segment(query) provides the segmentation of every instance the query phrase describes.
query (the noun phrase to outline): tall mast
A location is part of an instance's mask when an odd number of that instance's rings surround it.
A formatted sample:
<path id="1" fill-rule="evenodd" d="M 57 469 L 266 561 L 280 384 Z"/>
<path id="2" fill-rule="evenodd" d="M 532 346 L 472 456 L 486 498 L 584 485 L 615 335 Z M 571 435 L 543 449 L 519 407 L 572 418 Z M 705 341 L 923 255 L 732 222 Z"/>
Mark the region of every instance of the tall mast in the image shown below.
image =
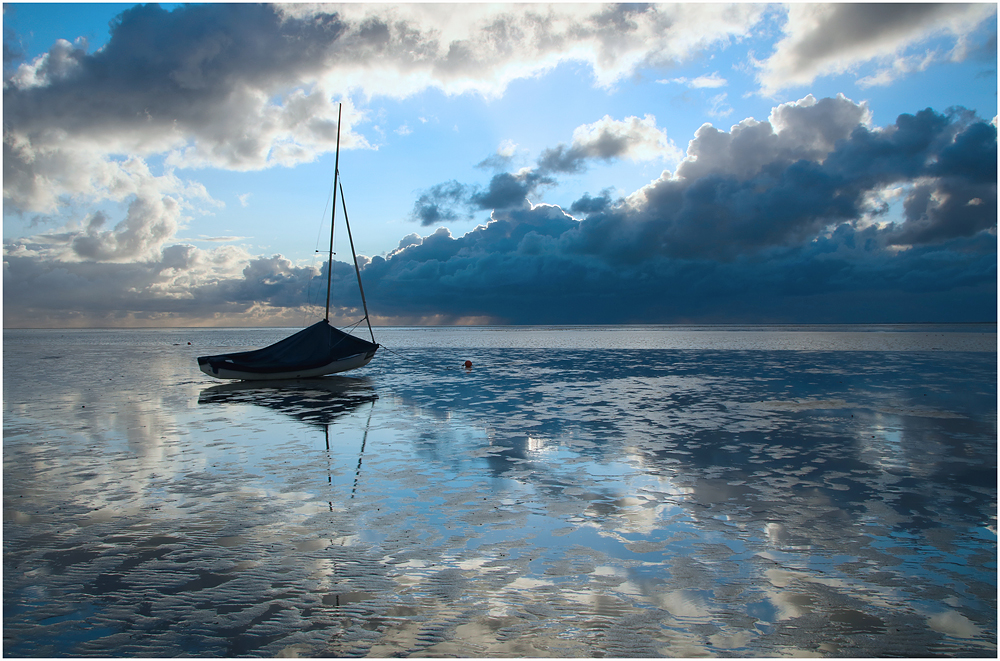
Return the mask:
<path id="1" fill-rule="evenodd" d="M 342 104 L 338 104 L 338 127 L 336 147 L 335 166 L 335 172 L 330 237 L 328 261 L 328 281 L 326 303 L 326 310 L 325 319 L 329 323 L 330 295 L 332 280 L 332 263 L 336 209 L 337 189 L 338 185 L 339 165 L 339 154 L 340 136 Z"/>

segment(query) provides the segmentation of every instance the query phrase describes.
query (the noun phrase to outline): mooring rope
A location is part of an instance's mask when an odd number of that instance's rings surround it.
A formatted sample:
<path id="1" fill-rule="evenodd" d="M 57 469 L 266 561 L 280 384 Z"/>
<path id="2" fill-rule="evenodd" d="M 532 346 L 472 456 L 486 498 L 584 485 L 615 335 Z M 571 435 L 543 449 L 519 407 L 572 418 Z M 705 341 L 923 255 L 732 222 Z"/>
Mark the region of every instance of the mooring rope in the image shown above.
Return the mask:
<path id="1" fill-rule="evenodd" d="M 456 368 L 452 366 L 445 366 L 437 365 L 413 358 L 400 353 L 384 345 L 380 345 L 380 348 L 403 359 L 435 369 L 444 370 L 451 370 Z"/>

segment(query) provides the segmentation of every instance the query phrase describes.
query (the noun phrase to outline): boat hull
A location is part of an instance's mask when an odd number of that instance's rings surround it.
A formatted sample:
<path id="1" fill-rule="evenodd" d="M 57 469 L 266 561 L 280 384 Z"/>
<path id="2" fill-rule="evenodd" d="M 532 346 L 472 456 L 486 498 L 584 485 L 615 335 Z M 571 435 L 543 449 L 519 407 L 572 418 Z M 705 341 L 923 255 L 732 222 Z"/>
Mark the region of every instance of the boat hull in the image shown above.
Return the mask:
<path id="1" fill-rule="evenodd" d="M 209 376 L 221 379 L 252 381 L 279 380 L 309 378 L 319 377 L 352 370 L 363 367 L 369 363 L 377 352 L 373 350 L 341 358 L 319 367 L 280 372 L 257 372 L 238 369 L 228 369 L 217 364 L 214 366 L 208 362 L 199 362 L 200 369 Z"/>

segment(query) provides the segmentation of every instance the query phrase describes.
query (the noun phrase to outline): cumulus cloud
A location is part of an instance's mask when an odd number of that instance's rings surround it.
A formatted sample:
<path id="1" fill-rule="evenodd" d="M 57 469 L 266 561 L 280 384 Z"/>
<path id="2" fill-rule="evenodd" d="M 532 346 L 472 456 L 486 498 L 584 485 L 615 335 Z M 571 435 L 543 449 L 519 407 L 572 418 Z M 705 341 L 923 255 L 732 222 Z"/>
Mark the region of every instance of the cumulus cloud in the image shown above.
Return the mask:
<path id="1" fill-rule="evenodd" d="M 546 172 L 559 172 L 570 173 L 583 171 L 588 160 L 599 160 L 608 161 L 622 158 L 637 161 L 661 159 L 666 160 L 679 160 L 681 153 L 662 130 L 656 128 L 656 118 L 648 113 L 643 119 L 632 116 L 622 120 L 615 120 L 607 115 L 599 121 L 578 127 L 574 130 L 572 143 L 569 147 L 561 144 L 554 148 L 545 150 L 539 158 L 539 169 Z"/>
<path id="2" fill-rule="evenodd" d="M 623 6 L 353 5 L 193 5 L 167 10 L 156 5 L 133 6 L 115 19 L 107 45 L 91 53 L 86 40 L 59 40 L 43 55 L 22 63 L 14 35 L 5 33 L 3 162 L 5 210 L 12 213 L 56 214 L 71 204 L 83 207 L 111 200 L 129 207 L 122 220 L 95 211 L 61 229 L 6 248 L 18 265 L 31 260 L 59 269 L 95 269 L 82 263 L 138 265 L 136 291 L 145 291 L 159 281 L 155 265 L 190 217 L 194 204 L 218 205 L 203 187 L 175 176 L 174 168 L 216 167 L 240 171 L 305 163 L 334 148 L 338 131 L 335 99 L 348 105 L 340 141 L 345 149 L 370 147 L 358 128 L 370 120 L 346 93 L 403 97 L 433 87 L 450 94 L 472 92 L 495 97 L 514 79 L 536 75 L 569 60 L 591 65 L 597 84 L 609 87 L 641 66 L 686 60 L 704 48 L 742 36 L 759 18 L 761 9 L 751 6 Z M 551 181 L 539 172 L 497 173 L 488 186 L 441 185 L 417 202 L 414 213 L 424 225 L 437 224 L 477 210 L 516 204 Z M 514 153 L 502 146 L 492 167 L 503 171 Z M 147 163 L 155 158 L 166 166 L 161 173 L 151 172 Z"/>
<path id="3" fill-rule="evenodd" d="M 642 119 L 632 116 L 619 121 L 606 116 L 600 120 L 575 128 L 571 145 L 561 144 L 543 151 L 535 168 L 523 168 L 515 172 L 497 172 L 486 187 L 463 184 L 456 181 L 441 183 L 423 192 L 415 202 L 411 217 L 426 226 L 462 219 L 471 219 L 476 211 L 509 209 L 527 206 L 530 198 L 543 188 L 557 183 L 553 175 L 583 172 L 591 161 L 609 162 L 620 159 L 637 161 L 678 160 L 682 153 L 657 126 L 655 116 L 647 115 Z M 497 169 L 513 160 L 517 145 L 503 143 L 496 153 L 479 163 L 478 167 Z"/>
<path id="4" fill-rule="evenodd" d="M 438 184 L 423 192 L 415 202 L 411 217 L 425 226 L 461 219 L 471 219 L 476 211 L 480 211 L 525 206 L 528 198 L 541 188 L 556 183 L 552 178 L 541 172 L 528 169 L 523 169 L 516 173 L 501 172 L 493 176 L 486 187 L 464 184 L 454 181 Z"/>
<path id="5" fill-rule="evenodd" d="M 59 41 L 49 52 L 21 65 L 4 86 L 5 131 L 38 148 L 53 148 L 61 141 L 102 154 L 137 154 L 168 153 L 171 163 L 188 166 L 214 165 L 234 169 L 249 169 L 308 161 L 319 151 L 330 149 L 336 138 L 336 107 L 319 77 L 327 57 L 320 57 L 323 47 L 347 28 L 333 16 L 322 22 L 283 21 L 267 6 L 192 5 L 168 12 L 156 5 L 139 5 L 123 12 L 112 26 L 110 41 L 98 52 L 86 53 L 86 43 Z M 342 139 L 347 146 L 363 145 L 363 139 L 348 129 Z M 363 113 L 353 111 L 347 115 L 359 122 Z"/>
<path id="6" fill-rule="evenodd" d="M 58 41 L 48 52 L 12 70 L 4 79 L 5 199 L 28 210 L 52 207 L 39 182 L 56 184 L 50 196 L 81 190 L 80 177 L 98 178 L 115 155 L 167 154 L 167 165 L 248 170 L 307 162 L 334 148 L 337 132 L 335 94 L 348 104 L 341 140 L 344 149 L 370 147 L 355 127 L 369 120 L 362 109 L 353 107 L 345 92 L 403 97 L 433 86 L 451 94 L 472 92 L 496 96 L 514 79 L 535 75 L 567 60 L 589 63 L 600 85 L 610 85 L 641 66 L 684 60 L 705 47 L 744 35 L 760 16 L 760 9 L 746 5 L 617 6 L 565 5 L 542 6 L 342 5 L 333 10 L 323 5 L 185 5 L 168 11 L 156 5 L 140 5 L 124 11 L 113 24 L 108 44 L 91 54 L 85 41 Z"/>
<path id="7" fill-rule="evenodd" d="M 554 205 L 532 204 L 527 196 L 544 181 L 536 169 L 496 174 L 485 188 L 450 181 L 434 192 L 439 200 L 451 200 L 452 210 L 438 208 L 439 218 L 473 209 L 490 209 L 490 221 L 459 237 L 441 226 L 429 235 L 409 234 L 390 255 L 361 259 L 368 301 L 378 321 L 406 323 L 434 317 L 440 323 L 467 318 L 519 323 L 570 323 L 675 321 L 915 321 L 935 309 L 936 320 L 989 319 L 996 315 L 996 125 L 959 108 L 943 115 L 930 109 L 902 115 L 889 127 L 872 126 L 867 106 L 844 98 L 807 98 L 775 107 L 766 120 L 747 119 L 723 131 L 706 124 L 697 131 L 675 173 L 669 172 L 622 200 L 606 192 L 583 196 L 566 211 Z M 95 213 L 77 228 L 5 245 L 4 290 L 8 325 L 54 318 L 63 307 L 78 310 L 76 322 L 113 323 L 126 315 L 130 323 L 152 323 L 163 318 L 225 321 L 240 315 L 246 323 L 302 323 L 305 301 L 321 304 L 326 275 L 322 269 L 296 265 L 281 256 L 255 257 L 232 245 L 204 251 L 188 245 L 165 245 L 154 220 L 177 212 L 138 206 L 112 229 L 109 218 Z M 336 318 L 361 318 L 351 265 L 335 262 Z"/>
<path id="8" fill-rule="evenodd" d="M 870 111 L 865 103 L 855 103 L 843 96 L 818 100 L 810 94 L 798 101 L 779 105 L 773 109 L 767 121 L 758 121 L 751 118 L 744 120 L 726 132 L 706 123 L 698 130 L 677 170 L 677 175 L 688 180 L 696 180 L 710 174 L 723 172 L 745 179 L 759 173 L 764 166 L 775 163 L 786 165 L 798 160 L 821 161 L 835 146 L 837 141 L 847 138 L 856 127 L 870 123 Z"/>
<path id="9" fill-rule="evenodd" d="M 26 241 L 6 241 L 4 248 L 4 282 L 5 324 L 9 326 L 45 324 L 60 326 L 106 324 L 138 318 L 159 319 L 173 317 L 185 307 L 190 306 L 197 295 L 191 286 L 214 288 L 236 276 L 250 256 L 238 248 L 226 246 L 210 251 L 203 251 L 189 245 L 178 244 L 167 247 L 159 255 L 146 261 L 104 263 L 95 261 L 61 261 L 49 257 L 45 246 Z M 221 314 L 233 306 L 223 297 L 213 296 L 212 305 L 196 305 L 198 315 L 214 316 L 210 308 L 217 307 Z"/>
<path id="10" fill-rule="evenodd" d="M 504 140 L 498 147 L 495 153 L 489 156 L 475 166 L 484 169 L 501 170 L 510 167 L 517 153 L 517 145 L 509 140 Z"/>
<path id="11" fill-rule="evenodd" d="M 885 213 L 885 208 L 871 206 L 871 193 L 901 185 L 907 188 L 904 219 L 879 237 L 887 244 L 939 241 L 970 236 L 996 225 L 996 128 L 959 110 L 947 117 L 928 109 L 912 115 L 901 115 L 895 124 L 880 130 L 867 126 L 867 108 L 842 97 L 817 101 L 811 97 L 775 108 L 768 122 L 745 120 L 726 133 L 707 125 L 699 129 L 675 175 L 666 175 L 631 196 L 627 205 L 589 218 L 577 234 L 585 250 L 599 245 L 605 252 L 614 246 L 621 259 L 633 261 L 655 254 L 726 259 L 776 246 L 794 245 L 815 238 L 823 229 Z M 984 203 L 969 205 L 976 198 Z"/>
<path id="12" fill-rule="evenodd" d="M 398 5 L 348 5 L 339 7 L 341 20 L 360 29 L 350 33 L 351 57 L 365 66 L 343 71 L 355 85 L 403 97 L 430 85 L 453 95 L 470 91 L 495 97 L 514 79 L 540 74 L 567 60 L 589 64 L 598 84 L 608 88 L 640 67 L 682 62 L 711 45 L 741 38 L 760 20 L 763 8 L 752 5 L 593 5 L 571 4 L 531 5 L 443 5 L 418 3 Z M 280 9 L 285 15 L 311 19 L 322 13 L 322 5 L 285 5 Z"/>
<path id="13" fill-rule="evenodd" d="M 207 251 L 188 244 L 173 244 L 139 262 L 59 261 L 48 256 L 46 246 L 24 241 L 6 241 L 4 247 L 4 322 L 8 327 L 45 325 L 54 327 L 116 325 L 150 326 L 161 325 L 299 325 L 323 315 L 326 287 L 326 267 L 298 266 L 280 255 L 265 257 L 251 255 L 238 246 L 222 246 Z M 363 316 L 353 265 L 334 261 L 332 321 L 343 324 Z"/>
<path id="14" fill-rule="evenodd" d="M 944 115 L 929 109 L 901 116 L 889 127 L 873 127 L 867 107 L 843 97 L 816 100 L 812 96 L 774 108 L 767 121 L 744 120 L 726 132 L 707 125 L 699 129 L 676 173 L 669 172 L 624 200 L 585 195 L 570 208 L 580 221 L 556 206 L 524 203 L 494 210 L 488 223 L 458 238 L 443 228 L 418 242 L 414 236 L 386 259 L 375 257 L 364 273 L 373 299 L 390 315 L 417 315 L 422 305 L 464 316 L 494 315 L 498 320 L 526 323 L 716 320 L 720 303 L 728 312 L 746 319 L 831 321 L 846 309 L 859 320 L 917 320 L 932 302 L 943 318 L 988 319 L 995 314 L 996 244 L 996 126 L 960 109 Z M 898 202 L 899 212 L 890 214 L 889 199 Z"/>
<path id="15" fill-rule="evenodd" d="M 620 5 L 446 6 L 420 3 L 411 5 L 290 5 L 187 5 L 168 11 L 156 5 L 135 6 L 119 15 L 106 46 L 90 54 L 85 40 L 58 40 L 47 53 L 13 68 L 15 50 L 5 51 L 4 121 L 4 196 L 7 203 L 26 211 L 51 211 L 62 195 L 88 194 L 98 199 L 108 192 L 101 185 L 122 156 L 165 155 L 168 166 L 215 167 L 243 170 L 302 163 L 333 149 L 337 137 L 335 95 L 349 104 L 342 139 L 345 149 L 370 147 L 357 128 L 369 121 L 363 109 L 354 107 L 345 92 L 403 97 L 434 86 L 448 93 L 500 94 L 512 80 L 541 73 L 567 60 L 589 64 L 598 85 L 611 86 L 639 68 L 686 61 L 709 47 L 746 37 L 761 19 L 763 8 L 746 4 Z M 782 44 L 762 65 L 761 82 L 769 91 L 847 69 L 858 62 L 894 56 L 897 71 L 918 65 L 900 54 L 905 47 L 940 32 L 959 36 L 953 58 L 976 51 L 963 37 L 993 9 L 991 5 L 791 5 Z M 598 143 L 579 144 L 550 153 L 554 166 L 580 167 L 579 150 L 601 151 Z M 716 72 L 684 82 L 710 89 L 726 83 Z M 886 71 L 866 77 L 864 84 L 879 84 Z M 713 106 L 716 117 L 728 112 L 721 101 Z"/>
<path id="16" fill-rule="evenodd" d="M 61 228 L 4 244 L 5 323 L 16 324 L 128 319 L 243 320 L 277 323 L 326 286 L 323 270 L 294 264 L 280 255 L 260 258 L 228 244 L 204 251 L 176 239 L 198 209 L 218 204 L 203 187 L 174 175 L 180 168 L 217 167 L 242 171 L 307 162 L 335 147 L 337 99 L 348 105 L 341 139 L 345 148 L 370 148 L 360 129 L 371 120 L 350 98 L 403 97 L 428 89 L 496 97 L 515 79 L 538 75 L 568 61 L 588 65 L 596 85 L 609 89 L 642 68 L 685 62 L 707 49 L 749 36 L 766 9 L 752 5 L 413 5 L 185 5 L 169 11 L 155 5 L 134 6 L 116 19 L 107 45 L 93 53 L 85 40 L 62 41 L 28 63 L 4 38 L 4 209 L 19 214 L 55 214 L 69 203 L 87 209 Z M 904 303 L 897 293 L 939 291 L 953 302 L 992 300 L 995 317 L 996 126 L 962 112 L 917 111 L 884 128 L 873 127 L 865 104 L 809 97 L 776 107 L 766 120 L 744 119 L 727 131 L 703 125 L 681 154 L 651 116 L 602 119 L 576 129 L 570 141 L 542 151 L 534 168 L 514 169 L 515 145 L 504 145 L 479 165 L 494 171 L 487 185 L 447 181 L 420 194 L 411 214 L 423 226 L 439 226 L 430 236 L 409 235 L 386 257 L 363 258 L 366 287 L 384 318 L 492 318 L 510 321 L 644 321 L 708 318 L 704 301 L 716 294 L 749 314 L 764 290 L 776 311 L 782 302 L 809 292 L 820 305 L 839 296 L 868 296 L 869 311 Z M 783 41 L 760 67 L 760 84 L 767 93 L 875 62 L 860 84 L 873 86 L 942 58 L 976 57 L 990 49 L 971 41 L 970 31 L 996 9 L 992 5 L 791 5 Z M 622 200 L 607 191 L 583 195 L 567 210 L 531 201 L 557 177 L 612 159 L 677 161 L 676 169 Z M 460 237 L 440 226 L 488 210 L 491 221 Z M 950 53 L 921 52 L 915 48 L 938 34 L 956 40 Z M 726 81 L 716 73 L 682 82 L 703 89 L 720 89 Z M 337 262 L 334 281 L 351 282 L 353 267 Z M 729 112 L 721 93 L 711 101 L 716 117 Z M 112 201 L 124 210 L 118 219 L 97 202 Z M 357 311 L 348 286 L 341 314 Z"/>
<path id="17" fill-rule="evenodd" d="M 925 50 L 921 53 L 908 52 L 934 37 L 947 35 L 957 41 L 951 57 L 963 57 L 967 35 L 987 18 L 995 14 L 997 6 L 989 4 L 917 3 L 913 4 L 834 3 L 830 4 L 793 4 L 789 6 L 783 39 L 776 45 L 774 53 L 764 61 L 758 62 L 758 78 L 763 94 L 772 94 L 782 89 L 810 84 L 818 77 L 853 72 L 861 63 L 876 62 L 879 71 L 862 79 L 863 86 L 880 84 L 948 55 Z"/>
<path id="18" fill-rule="evenodd" d="M 111 219 L 104 210 L 90 213 L 80 222 L 71 222 L 61 230 L 38 235 L 25 239 L 38 253 L 49 259 L 68 261 L 90 260 L 95 261 L 142 261 L 156 255 L 176 234 L 195 207 L 212 207 L 220 204 L 209 196 L 203 186 L 182 180 L 172 174 L 153 176 L 144 162 L 134 158 L 122 163 L 107 163 L 108 167 L 102 172 L 103 178 L 96 183 L 93 178 L 86 179 L 84 183 L 103 187 L 106 197 L 127 203 L 127 211 L 124 218 L 111 227 Z"/>

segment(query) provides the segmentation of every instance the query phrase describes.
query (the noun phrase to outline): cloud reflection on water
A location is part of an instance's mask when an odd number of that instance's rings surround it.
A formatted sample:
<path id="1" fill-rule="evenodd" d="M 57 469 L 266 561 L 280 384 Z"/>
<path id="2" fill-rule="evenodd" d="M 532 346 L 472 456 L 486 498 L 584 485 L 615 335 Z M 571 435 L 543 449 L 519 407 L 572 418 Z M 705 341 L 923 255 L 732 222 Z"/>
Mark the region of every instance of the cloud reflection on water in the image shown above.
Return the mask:
<path id="1" fill-rule="evenodd" d="M 45 372 L 15 388 L 5 381 L 5 600 L 5 625 L 14 651 L 39 655 L 70 648 L 76 653 L 161 655 L 192 654 L 456 654 L 464 656 L 702 655 L 985 653 L 995 649 L 995 438 L 995 355 L 845 352 L 478 349 L 466 351 L 474 370 L 442 370 L 453 350 L 413 350 L 420 367 L 400 359 L 381 361 L 361 379 L 341 378 L 285 388 L 215 384 L 189 373 L 197 346 L 152 348 L 139 370 L 115 355 L 118 347 L 81 347 L 86 359 Z M 111 364 L 123 379 L 99 386 L 97 366 Z M 33 349 L 5 357 L 6 372 L 18 358 L 31 360 Z"/>

